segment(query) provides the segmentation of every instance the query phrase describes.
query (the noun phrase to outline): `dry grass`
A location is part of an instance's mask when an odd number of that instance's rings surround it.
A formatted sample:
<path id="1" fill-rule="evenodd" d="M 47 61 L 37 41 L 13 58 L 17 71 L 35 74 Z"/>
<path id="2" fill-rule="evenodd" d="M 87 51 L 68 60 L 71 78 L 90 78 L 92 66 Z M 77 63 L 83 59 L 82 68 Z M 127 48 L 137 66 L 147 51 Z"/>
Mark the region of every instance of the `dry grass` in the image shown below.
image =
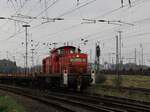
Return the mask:
<path id="1" fill-rule="evenodd" d="M 150 90 L 150 76 L 146 76 L 136 75 L 121 75 L 122 79 L 122 86 L 126 87 L 130 87 L 145 88 L 149 88 Z M 102 84 L 104 85 L 113 85 L 113 80 L 118 76 L 112 75 L 106 75 L 107 79 L 105 83 Z"/>
<path id="2" fill-rule="evenodd" d="M 116 89 L 112 89 L 104 88 L 106 87 L 102 85 L 114 85 L 114 79 L 118 76 L 112 75 L 106 75 L 106 79 L 107 78 L 105 82 L 101 84 L 97 84 L 92 86 L 88 91 L 92 93 L 96 93 L 106 95 L 114 96 L 123 97 L 139 100 L 146 101 L 150 101 L 150 95 L 142 93 L 133 93 L 132 91 L 132 93 L 128 91 L 120 91 Z M 122 85 L 120 86 L 129 87 L 142 88 L 146 88 L 150 89 L 150 76 L 133 75 L 121 75 L 122 81 Z"/>

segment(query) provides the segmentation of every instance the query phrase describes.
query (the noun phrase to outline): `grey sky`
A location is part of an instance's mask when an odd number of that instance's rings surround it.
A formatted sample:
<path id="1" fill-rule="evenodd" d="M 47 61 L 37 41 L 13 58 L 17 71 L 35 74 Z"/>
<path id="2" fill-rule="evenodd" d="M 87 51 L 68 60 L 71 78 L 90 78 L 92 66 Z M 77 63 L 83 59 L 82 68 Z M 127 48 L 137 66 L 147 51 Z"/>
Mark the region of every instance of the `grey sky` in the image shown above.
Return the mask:
<path id="1" fill-rule="evenodd" d="M 60 46 L 64 43 L 68 41 L 74 45 L 78 46 L 79 44 L 81 45 L 81 49 L 85 52 L 90 53 L 90 48 L 92 51 L 92 61 L 94 58 L 94 48 L 95 42 L 100 41 L 102 49 L 102 59 L 105 61 L 109 61 L 108 53 L 115 52 L 115 36 L 117 35 L 117 31 L 119 30 L 123 31 L 122 35 L 123 45 L 122 51 L 122 55 L 127 58 L 133 58 L 134 54 L 134 48 L 137 48 L 138 54 L 138 60 L 142 59 L 139 54 L 141 50 L 140 47 L 140 43 L 143 44 L 144 52 L 144 56 L 145 64 L 150 65 L 150 62 L 147 61 L 150 60 L 150 41 L 149 37 L 150 33 L 149 29 L 150 27 L 150 13 L 149 15 L 150 7 L 150 0 L 132 0 L 132 7 L 130 8 L 128 4 L 128 0 L 124 0 L 125 2 L 125 7 L 118 9 L 121 5 L 119 0 L 79 0 L 79 4 L 77 6 L 77 0 L 47 0 L 47 7 L 52 6 L 48 10 L 40 15 L 39 18 L 48 16 L 50 18 L 61 17 L 65 19 L 62 21 L 50 22 L 43 24 L 41 23 L 46 21 L 40 19 L 32 20 L 30 23 L 31 27 L 29 29 L 29 57 L 32 57 L 30 52 L 31 46 L 31 40 L 34 39 L 34 44 L 38 45 L 36 52 L 35 59 L 35 63 L 41 63 L 42 58 L 46 56 L 49 50 L 47 46 L 42 45 L 43 43 L 50 42 L 56 42 L 60 43 L 56 46 Z M 25 47 L 21 44 L 25 39 L 25 33 L 23 27 L 21 29 L 22 23 L 16 23 L 16 26 L 14 21 L 6 20 L 0 20 L 0 58 L 8 58 L 12 60 L 14 55 L 18 65 L 23 66 L 24 63 L 23 58 Z M 45 7 L 44 0 L 28 0 L 26 3 L 25 0 L 21 0 L 23 8 L 19 9 L 21 7 L 20 0 L 16 0 L 19 2 L 15 2 L 15 0 L 11 0 L 14 2 L 7 2 L 7 0 L 0 0 L 0 16 L 6 17 L 10 17 L 15 14 L 16 10 L 18 10 L 16 14 L 20 14 L 34 17 L 40 14 Z M 103 23 L 89 24 L 80 24 L 83 22 L 82 18 L 95 19 L 103 19 L 112 21 L 115 20 L 120 20 L 124 22 L 134 24 L 134 26 L 126 24 L 120 25 L 122 26 Z M 83 38 L 90 40 L 84 47 L 81 43 L 80 39 Z M 27 21 L 31 21 L 31 20 L 27 19 L 13 18 L 18 20 Z M 91 3 L 81 8 L 77 8 L 87 3 Z M 20 28 L 21 33 L 17 33 Z M 8 55 L 6 55 L 6 51 L 8 51 Z M 29 58 L 29 63 L 30 61 L 31 58 Z M 134 60 L 129 60 L 132 62 Z"/>

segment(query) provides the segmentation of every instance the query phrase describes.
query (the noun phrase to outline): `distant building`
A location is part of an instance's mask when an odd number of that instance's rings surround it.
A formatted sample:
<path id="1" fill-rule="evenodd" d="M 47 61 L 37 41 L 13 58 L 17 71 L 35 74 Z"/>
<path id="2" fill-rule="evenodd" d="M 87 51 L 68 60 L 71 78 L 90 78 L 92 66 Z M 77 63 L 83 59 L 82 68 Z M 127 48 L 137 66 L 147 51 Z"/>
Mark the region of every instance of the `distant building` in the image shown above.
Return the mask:
<path id="1" fill-rule="evenodd" d="M 12 73 L 16 72 L 17 66 L 16 67 L 16 62 L 10 61 L 11 60 L 2 59 L 4 60 L 0 60 L 0 73 Z"/>
<path id="2" fill-rule="evenodd" d="M 137 65 L 133 63 L 125 63 L 127 64 L 122 64 L 120 65 L 120 69 L 123 70 L 123 69 L 126 70 L 132 70 L 130 69 L 134 70 L 138 70 L 142 69 L 145 70 L 143 69 L 148 69 L 149 67 L 145 65 L 141 66 L 142 65 Z M 102 66 L 102 64 L 100 64 L 100 70 L 116 70 L 116 64 L 109 63 L 105 62 Z M 94 66 L 97 66 L 93 63 L 90 63 L 89 65 L 90 67 L 89 68 L 93 69 L 97 68 Z"/>

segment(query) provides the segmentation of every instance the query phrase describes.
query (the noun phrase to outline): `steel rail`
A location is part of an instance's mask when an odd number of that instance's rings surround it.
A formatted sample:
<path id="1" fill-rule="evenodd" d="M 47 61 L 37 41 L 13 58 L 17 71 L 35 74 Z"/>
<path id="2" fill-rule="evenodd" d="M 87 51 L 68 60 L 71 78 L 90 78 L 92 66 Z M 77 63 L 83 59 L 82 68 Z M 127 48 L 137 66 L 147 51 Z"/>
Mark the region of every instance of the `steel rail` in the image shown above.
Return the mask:
<path id="1" fill-rule="evenodd" d="M 4 86 L 0 85 L 0 89 L 6 91 L 14 93 L 18 95 L 20 95 L 34 100 L 44 104 L 53 106 L 55 108 L 59 109 L 63 112 L 78 112 L 76 111 L 75 111 L 72 109 L 68 107 L 66 107 L 63 105 L 61 105 L 57 102 L 50 100 L 46 98 L 37 96 L 34 94 L 34 95 L 27 93 L 27 91 L 22 90 L 24 89 L 19 89 L 12 87 L 9 86 L 8 88 L 8 86 Z"/>
<path id="2" fill-rule="evenodd" d="M 115 108 L 114 109 L 109 107 L 104 106 L 100 106 L 90 103 L 86 102 L 82 102 L 78 100 L 74 100 L 70 98 L 70 99 L 64 97 L 60 97 L 53 95 L 48 95 L 44 94 L 39 91 L 38 92 L 27 88 L 23 88 L 17 87 L 12 86 L 0 85 L 0 89 L 11 92 L 33 99 L 39 101 L 43 103 L 52 105 L 56 107 L 58 107 L 65 111 L 70 112 L 78 112 L 80 110 L 84 111 L 82 110 L 86 111 L 85 110 L 89 112 L 126 112 Z"/>
<path id="3" fill-rule="evenodd" d="M 150 112 L 150 103 L 146 102 L 136 101 L 138 100 L 133 100 L 125 98 L 116 97 L 110 96 L 94 95 L 83 94 L 77 93 L 78 94 L 71 93 L 73 94 L 69 93 L 70 94 L 66 93 L 60 94 L 61 93 L 56 92 L 58 93 L 52 93 L 52 92 L 49 94 L 55 94 L 55 95 L 57 94 L 59 96 L 65 96 L 69 98 L 73 98 L 77 99 L 77 98 L 83 101 L 83 100 L 88 102 L 92 102 L 98 104 L 108 106 L 114 108 L 116 108 L 128 111 L 137 112 Z"/>

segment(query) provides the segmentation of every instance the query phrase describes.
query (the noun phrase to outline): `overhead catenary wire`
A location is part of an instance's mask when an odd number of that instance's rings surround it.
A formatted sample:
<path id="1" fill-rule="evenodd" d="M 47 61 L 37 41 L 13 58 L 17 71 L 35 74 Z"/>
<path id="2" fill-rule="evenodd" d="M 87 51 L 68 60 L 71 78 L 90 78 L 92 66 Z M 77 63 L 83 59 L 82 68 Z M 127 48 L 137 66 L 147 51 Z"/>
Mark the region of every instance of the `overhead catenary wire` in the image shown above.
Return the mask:
<path id="1" fill-rule="evenodd" d="M 72 10 L 66 13 L 64 13 L 58 16 L 57 18 L 58 18 L 65 15 L 70 13 L 78 9 L 79 8 L 81 8 L 90 4 L 91 3 L 92 3 L 97 0 L 92 0 L 90 1 L 89 2 L 82 5 L 77 8 L 75 8 Z M 60 0 L 55 0 L 54 2 L 41 12 L 35 17 L 37 17 L 41 15 L 42 14 L 51 7 L 59 1 Z M 19 29 L 17 33 L 13 35 L 6 39 L 7 40 L 8 40 L 14 37 L 18 34 L 22 33 L 24 31 L 20 31 L 23 29 Z M 31 29 L 36 28 L 42 25 L 43 24 L 38 24 L 40 25 L 37 25 L 31 28 Z M 33 19 L 29 21 L 27 22 L 30 23 L 34 20 Z"/>
<path id="2" fill-rule="evenodd" d="M 44 9 L 44 10 L 39 13 L 36 17 L 37 17 L 44 13 L 45 11 L 46 10 L 48 9 L 58 2 L 60 0 L 55 0 L 54 2 L 47 7 L 47 9 Z M 18 30 L 18 32 L 11 36 L 6 39 L 7 40 L 8 40 L 14 37 L 19 34 L 25 32 L 21 30 L 24 28 L 22 28 Z M 30 19 L 32 20 L 28 21 L 28 23 L 30 23 L 35 19 Z M 39 25 L 43 25 L 41 24 L 36 26 L 36 27 L 41 26 Z M 32 26 L 32 28 L 33 28 L 33 27 Z"/>
<path id="3" fill-rule="evenodd" d="M 64 16 L 73 12 L 76 10 L 88 5 L 96 1 L 97 0 L 87 0 L 88 2 L 87 3 L 83 2 L 81 4 L 79 7 L 75 7 L 75 8 L 62 14 L 58 16 L 58 18 Z M 60 30 L 64 32 L 65 31 L 68 29 L 69 31 L 69 29 L 77 27 L 78 25 L 82 25 L 80 24 L 75 24 L 77 25 L 73 25 L 69 27 L 64 29 L 65 30 Z M 57 32 L 51 34 L 45 35 L 47 36 L 41 36 L 44 37 L 51 36 L 56 34 L 60 32 L 61 31 L 57 31 Z M 36 27 L 37 26 L 33 27 L 36 28 Z M 41 25 L 36 25 L 39 26 Z M 86 4 L 83 4 L 84 3 Z"/>
<path id="4" fill-rule="evenodd" d="M 71 41 L 75 41 L 81 39 L 79 38 L 89 39 L 90 37 L 94 37 L 95 35 L 97 39 L 98 37 L 99 39 L 99 34 L 103 33 L 107 33 L 106 32 L 111 30 L 114 32 L 116 31 L 112 30 L 117 28 L 118 28 L 118 26 L 114 26 L 116 27 L 108 28 L 108 29 L 96 32 L 93 33 L 83 37 L 79 37 L 73 40 L 71 39 L 70 38 L 69 43 Z M 139 23 L 141 23 L 145 21 L 150 21 L 150 20 L 149 16 L 148 18 L 140 19 L 142 20 L 133 21 L 132 23 L 136 25 Z M 148 33 L 145 33 L 143 34 L 144 33 L 140 34 L 142 33 L 138 34 L 137 35 L 143 35 L 141 34 L 145 35 Z M 124 28 L 126 27 L 127 28 L 132 26 L 126 26 Z M 92 39 L 93 41 L 95 38 Z M 52 36 L 51 34 L 50 36 Z M 120 27 L 120 26 L 119 25 L 119 27 Z M 98 36 L 96 36 L 96 35 L 97 35 Z M 136 35 L 135 35 L 135 36 L 136 36 Z M 91 39 L 90 39 L 90 40 L 91 40 Z"/>
<path id="5" fill-rule="evenodd" d="M 58 17 L 62 17 L 71 13 L 77 10 L 78 9 L 79 9 L 88 5 L 98 0 L 92 0 L 88 2 L 82 5 L 82 4 L 64 13 L 58 16 Z"/>
<path id="6" fill-rule="evenodd" d="M 66 30 L 65 29 L 65 31 L 66 31 Z M 59 33 L 59 32 L 58 31 L 58 33 Z M 54 32 L 54 34 L 55 34 L 55 33 Z M 57 34 L 57 33 L 56 32 L 56 34 Z M 50 36 L 51 36 L 51 35 L 50 34 Z"/>
<path id="7" fill-rule="evenodd" d="M 9 2 L 10 1 L 14 9 L 15 11 L 16 9 L 16 8 L 12 0 L 7 1 Z"/>
<path id="8" fill-rule="evenodd" d="M 11 38 L 15 36 L 16 34 L 17 36 L 17 33 L 9 37 Z M 108 13 L 107 14 L 114 12 L 112 11 Z M 20 32 L 20 30 L 17 31 L 21 33 L 23 32 Z M 68 14 L 70 12 L 69 10 Z M 36 25 L 39 26 L 41 25 Z M 86 5 L 85 3 L 84 5 Z M 63 13 L 62 15 L 64 15 Z M 103 14 L 102 16 L 104 16 Z M 36 28 L 35 26 L 34 28 Z M 91 1 L 90 0 L 90 2 L 91 2 Z M 80 7 L 79 6 L 79 8 L 80 8 Z M 77 9 L 78 9 L 78 8 L 77 7 Z M 72 11 L 71 10 L 71 12 L 72 12 Z M 9 38 L 8 37 L 8 39 L 9 39 Z"/>
<path id="9" fill-rule="evenodd" d="M 69 29 L 68 29 L 69 31 L 71 30 Z M 35 28 L 37 28 L 36 26 Z M 61 31 L 63 31 L 62 29 Z M 66 31 L 68 30 L 64 30 Z M 66 32 L 66 33 L 67 33 L 68 32 Z M 58 33 L 57 32 L 57 34 L 58 34 Z M 50 36 L 51 36 L 51 35 L 50 34 Z"/>
<path id="10" fill-rule="evenodd" d="M 102 17 L 110 14 L 116 11 L 117 10 L 122 9 L 120 7 L 118 8 L 113 10 L 102 15 L 95 18 L 97 18 Z M 53 34 L 57 34 L 57 32 L 55 33 L 53 33 L 42 36 L 43 37 L 52 36 Z M 72 30 L 70 28 L 73 26 L 66 28 L 63 30 L 61 31 L 63 32 L 67 30 L 65 29 Z M 126 7 L 127 7 L 127 5 L 123 6 Z M 83 25 L 81 24 L 76 24 L 79 25 Z M 141 0 L 139 0 L 139 1 L 140 1 Z M 79 7 L 79 9 L 80 9 L 80 8 Z M 69 11 L 68 10 L 68 12 L 69 12 Z M 39 26 L 40 26 L 40 25 L 39 24 Z M 60 31 L 59 30 L 59 32 L 60 32 Z"/>
<path id="11" fill-rule="evenodd" d="M 26 0 L 19 9 L 15 10 L 15 13 L 11 14 L 13 15 L 17 14 L 27 3 L 28 2 L 31 0 Z M 0 26 L 0 30 L 1 29 L 5 26 L 6 26 L 6 23 L 7 25 L 10 21 L 11 20 L 6 20 L 6 22 Z"/>
<path id="12" fill-rule="evenodd" d="M 128 4 L 124 5 L 123 7 L 119 7 L 107 12 L 106 12 L 103 14 L 99 16 L 98 16 L 95 18 L 94 19 L 107 16 L 108 15 L 115 13 L 118 11 L 120 11 L 126 8 L 127 8 Z M 150 1 L 144 0 L 137 0 L 131 3 L 134 5 L 130 8 L 132 8 L 137 5 L 140 4 L 142 4 L 137 2 L 144 1 L 142 3 L 146 2 L 150 2 Z"/>

